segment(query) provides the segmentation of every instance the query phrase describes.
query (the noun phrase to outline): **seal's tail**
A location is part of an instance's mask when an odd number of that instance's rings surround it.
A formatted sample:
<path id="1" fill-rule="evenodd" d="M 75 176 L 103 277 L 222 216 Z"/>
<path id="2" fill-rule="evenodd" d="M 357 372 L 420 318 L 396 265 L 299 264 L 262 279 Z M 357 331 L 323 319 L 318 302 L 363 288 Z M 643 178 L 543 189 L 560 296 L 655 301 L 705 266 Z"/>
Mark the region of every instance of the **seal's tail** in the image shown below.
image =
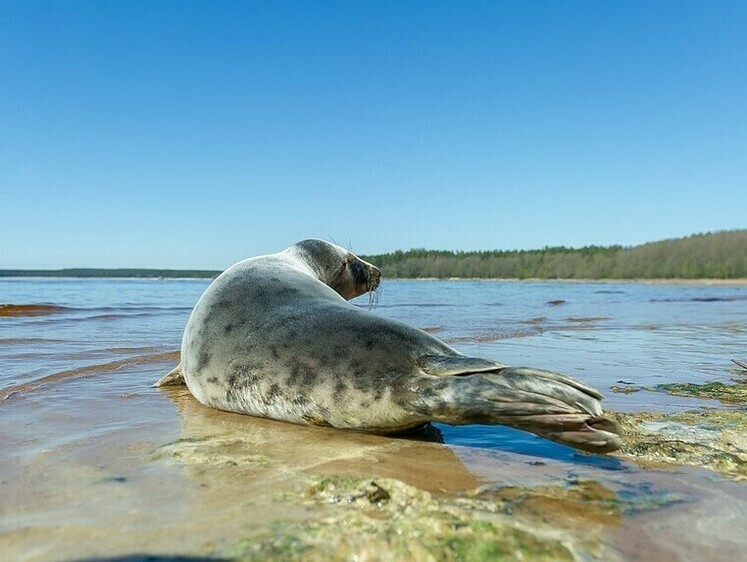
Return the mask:
<path id="1" fill-rule="evenodd" d="M 593 453 L 607 453 L 622 447 L 621 431 L 615 422 L 604 417 L 600 402 L 603 397 L 598 391 L 574 379 L 548 371 L 527 368 L 507 367 L 494 363 L 492 369 L 479 368 L 478 372 L 472 371 L 454 372 L 453 365 L 460 362 L 461 357 L 449 358 L 452 372 L 434 375 L 425 367 L 426 374 L 418 393 L 421 407 L 432 415 L 433 421 L 456 425 L 479 423 L 505 425 L 528 431 L 560 443 Z M 464 357 L 465 364 L 484 361 Z"/>

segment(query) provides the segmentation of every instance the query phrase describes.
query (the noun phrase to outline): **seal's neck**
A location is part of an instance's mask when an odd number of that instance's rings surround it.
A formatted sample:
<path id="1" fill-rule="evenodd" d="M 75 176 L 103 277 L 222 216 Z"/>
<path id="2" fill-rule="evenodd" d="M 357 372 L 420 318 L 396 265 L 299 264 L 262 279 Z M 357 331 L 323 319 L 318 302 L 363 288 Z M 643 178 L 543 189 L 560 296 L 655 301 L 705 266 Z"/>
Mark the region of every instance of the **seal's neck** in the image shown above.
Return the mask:
<path id="1" fill-rule="evenodd" d="M 295 259 L 295 261 L 299 268 L 304 270 L 304 272 L 317 279 L 323 283 L 329 286 L 330 279 L 326 268 L 305 248 L 297 246 L 293 246 L 285 250 L 283 253 L 290 253 Z"/>

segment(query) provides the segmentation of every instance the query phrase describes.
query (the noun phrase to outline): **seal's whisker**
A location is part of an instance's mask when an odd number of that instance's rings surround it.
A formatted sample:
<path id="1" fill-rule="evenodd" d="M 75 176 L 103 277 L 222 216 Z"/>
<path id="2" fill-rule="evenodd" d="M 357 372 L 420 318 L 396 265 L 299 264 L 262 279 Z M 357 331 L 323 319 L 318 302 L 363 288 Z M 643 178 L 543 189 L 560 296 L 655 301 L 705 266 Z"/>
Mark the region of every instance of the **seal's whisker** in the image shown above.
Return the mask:
<path id="1" fill-rule="evenodd" d="M 371 310 L 375 309 L 379 301 L 380 295 L 378 287 L 369 289 L 369 304 L 368 309 Z"/>

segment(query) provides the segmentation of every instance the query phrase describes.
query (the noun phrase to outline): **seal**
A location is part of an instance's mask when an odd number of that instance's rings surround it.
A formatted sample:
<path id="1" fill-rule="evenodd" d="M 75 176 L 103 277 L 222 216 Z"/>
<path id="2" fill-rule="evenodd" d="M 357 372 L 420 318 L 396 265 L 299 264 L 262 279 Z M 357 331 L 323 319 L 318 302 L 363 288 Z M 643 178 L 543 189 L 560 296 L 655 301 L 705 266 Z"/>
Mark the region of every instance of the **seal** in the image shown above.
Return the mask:
<path id="1" fill-rule="evenodd" d="M 157 382 L 157 386 L 178 382 L 182 375 L 191 393 L 201 404 L 218 409 L 290 422 L 379 433 L 400 433 L 434 422 L 450 424 L 499 424 L 514 427 L 584 450 L 600 453 L 612 451 L 622 446 L 618 426 L 603 416 L 600 392 L 575 379 L 545 370 L 507 366 L 486 358 L 464 356 L 429 333 L 347 302 L 351 299 L 379 288 L 380 270 L 340 247 L 322 240 L 309 239 L 274 254 L 246 259 L 230 267 L 211 283 L 193 309 L 183 335 L 180 366 Z"/>

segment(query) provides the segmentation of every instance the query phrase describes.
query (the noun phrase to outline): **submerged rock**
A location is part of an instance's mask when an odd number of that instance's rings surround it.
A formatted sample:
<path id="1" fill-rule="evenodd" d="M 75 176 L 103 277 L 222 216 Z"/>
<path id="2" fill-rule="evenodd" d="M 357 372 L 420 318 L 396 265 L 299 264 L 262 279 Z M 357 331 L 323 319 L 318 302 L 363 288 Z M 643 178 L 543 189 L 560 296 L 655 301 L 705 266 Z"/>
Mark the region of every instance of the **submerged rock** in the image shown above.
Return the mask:
<path id="1" fill-rule="evenodd" d="M 160 447 L 154 456 L 156 459 L 169 457 L 188 464 L 198 464 L 236 466 L 268 466 L 271 461 L 267 456 L 248 451 L 243 440 L 239 438 L 218 437 L 200 438 L 184 438 Z"/>

